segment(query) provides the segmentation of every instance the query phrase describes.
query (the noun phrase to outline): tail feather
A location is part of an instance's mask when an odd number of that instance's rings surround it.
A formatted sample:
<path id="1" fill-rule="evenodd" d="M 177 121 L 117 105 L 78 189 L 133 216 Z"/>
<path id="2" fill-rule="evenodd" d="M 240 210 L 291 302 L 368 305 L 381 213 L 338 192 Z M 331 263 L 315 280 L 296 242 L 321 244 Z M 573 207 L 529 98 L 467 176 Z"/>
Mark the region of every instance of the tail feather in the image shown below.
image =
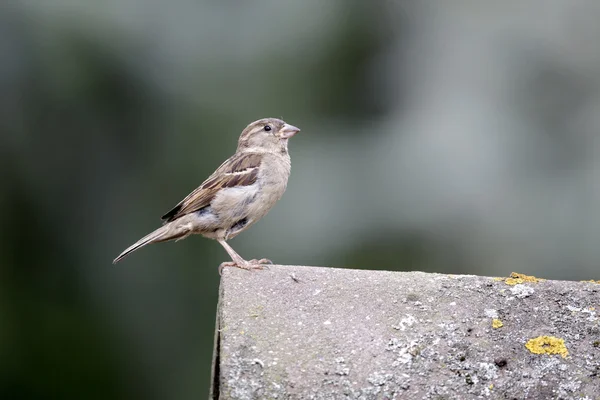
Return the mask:
<path id="1" fill-rule="evenodd" d="M 157 243 L 180 238 L 189 233 L 187 230 L 181 229 L 181 227 L 175 228 L 173 225 L 169 223 L 157 229 L 144 237 L 123 251 L 118 257 L 114 259 L 113 264 L 115 264 L 133 252 L 151 243 Z"/>

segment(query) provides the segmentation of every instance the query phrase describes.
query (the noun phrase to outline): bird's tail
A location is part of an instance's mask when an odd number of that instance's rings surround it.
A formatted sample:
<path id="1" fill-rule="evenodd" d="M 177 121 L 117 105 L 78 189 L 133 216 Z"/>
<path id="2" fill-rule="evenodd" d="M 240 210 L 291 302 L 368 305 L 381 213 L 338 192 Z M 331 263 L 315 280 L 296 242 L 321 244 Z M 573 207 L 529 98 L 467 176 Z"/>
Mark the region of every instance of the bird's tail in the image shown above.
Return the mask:
<path id="1" fill-rule="evenodd" d="M 133 252 L 149 244 L 162 242 L 176 239 L 180 239 L 190 234 L 190 229 L 186 226 L 176 225 L 172 223 L 168 223 L 159 228 L 142 238 L 122 252 L 118 257 L 114 259 L 113 264 L 115 264 Z"/>

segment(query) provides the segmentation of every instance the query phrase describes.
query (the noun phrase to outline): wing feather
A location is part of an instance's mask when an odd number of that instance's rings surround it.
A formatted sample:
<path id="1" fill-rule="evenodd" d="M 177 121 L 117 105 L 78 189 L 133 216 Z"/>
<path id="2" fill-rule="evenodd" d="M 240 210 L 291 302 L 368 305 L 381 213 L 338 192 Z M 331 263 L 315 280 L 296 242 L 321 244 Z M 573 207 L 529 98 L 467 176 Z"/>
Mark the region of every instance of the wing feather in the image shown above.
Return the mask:
<path id="1" fill-rule="evenodd" d="M 165 222 L 169 222 L 179 218 L 184 215 L 197 211 L 209 205 L 220 189 L 239 186 L 246 186 L 254 184 L 258 176 L 258 171 L 262 158 L 262 154 L 254 153 L 248 153 L 246 154 L 237 154 L 227 160 L 208 178 L 196 189 L 192 192 L 165 215 L 161 217 Z"/>

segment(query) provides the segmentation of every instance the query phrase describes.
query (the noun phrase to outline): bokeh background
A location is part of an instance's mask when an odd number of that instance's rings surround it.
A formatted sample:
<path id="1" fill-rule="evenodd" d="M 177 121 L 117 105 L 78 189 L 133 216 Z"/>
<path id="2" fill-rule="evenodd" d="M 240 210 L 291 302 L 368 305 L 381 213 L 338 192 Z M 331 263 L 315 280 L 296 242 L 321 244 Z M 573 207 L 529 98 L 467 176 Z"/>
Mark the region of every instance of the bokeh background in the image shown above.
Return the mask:
<path id="1" fill-rule="evenodd" d="M 514 270 L 551 279 L 600 279 L 600 2 L 549 0 L 512 2 L 352 0 L 256 1 L 128 0 L 86 1 L 60 0 L 8 2 L 0 4 L 0 205 L 3 213 L 0 241 L 0 399 L 195 399 L 207 396 L 219 278 L 216 267 L 229 257 L 217 243 L 199 237 L 148 247 L 114 267 L 110 262 L 122 249 L 161 224 L 159 218 L 205 178 L 234 151 L 239 133 L 250 121 L 267 116 L 281 117 L 303 130 L 289 143 L 293 166 L 287 193 L 266 218 L 230 243 L 245 258 L 269 257 L 277 263 L 394 270 L 413 270 L 505 276 Z"/>

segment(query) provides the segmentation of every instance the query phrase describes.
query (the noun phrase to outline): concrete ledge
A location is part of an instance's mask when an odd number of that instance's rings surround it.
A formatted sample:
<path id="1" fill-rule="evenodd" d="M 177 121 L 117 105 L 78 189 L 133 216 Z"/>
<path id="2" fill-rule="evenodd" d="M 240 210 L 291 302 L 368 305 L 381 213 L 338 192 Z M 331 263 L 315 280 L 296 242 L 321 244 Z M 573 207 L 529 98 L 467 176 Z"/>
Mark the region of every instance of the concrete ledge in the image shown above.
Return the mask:
<path id="1" fill-rule="evenodd" d="M 524 399 L 600 399 L 600 284 L 591 282 L 539 281 L 528 276 L 510 279 L 404 272 L 371 271 L 293 266 L 273 266 L 268 270 L 251 272 L 230 268 L 224 270 L 221 284 L 216 336 L 214 381 L 211 398 L 218 399 L 472 399 L 479 398 Z"/>

